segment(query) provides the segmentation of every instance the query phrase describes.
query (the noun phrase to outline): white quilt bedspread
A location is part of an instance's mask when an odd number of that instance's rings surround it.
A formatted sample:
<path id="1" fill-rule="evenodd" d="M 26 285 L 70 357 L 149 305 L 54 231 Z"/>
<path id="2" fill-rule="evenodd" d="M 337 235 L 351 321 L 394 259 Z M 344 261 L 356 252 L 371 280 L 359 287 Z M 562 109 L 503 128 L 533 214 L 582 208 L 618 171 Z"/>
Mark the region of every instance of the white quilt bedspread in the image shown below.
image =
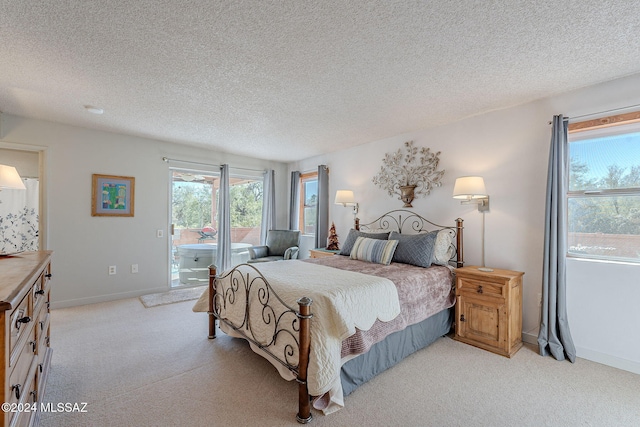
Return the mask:
<path id="1" fill-rule="evenodd" d="M 388 279 L 295 260 L 262 263 L 256 266 L 280 297 L 289 305 L 297 308 L 296 300 L 303 296 L 310 297 L 313 301 L 311 308 L 313 315 L 311 322 L 311 343 L 308 373 L 308 390 L 312 396 L 321 396 L 328 392 L 330 401 L 328 408 L 324 408 L 325 413 L 333 412 L 343 406 L 342 391 L 340 382 L 341 352 L 342 341 L 356 332 L 356 328 L 363 330 L 369 330 L 376 320 L 390 321 L 400 314 L 400 306 L 396 286 Z M 285 379 L 293 379 L 293 375 L 279 364 L 271 361 Z M 226 334 L 234 335 L 234 331 L 221 323 L 221 327 Z M 240 267 L 249 272 L 254 272 L 250 267 Z M 257 322 L 251 326 L 256 327 Z"/>

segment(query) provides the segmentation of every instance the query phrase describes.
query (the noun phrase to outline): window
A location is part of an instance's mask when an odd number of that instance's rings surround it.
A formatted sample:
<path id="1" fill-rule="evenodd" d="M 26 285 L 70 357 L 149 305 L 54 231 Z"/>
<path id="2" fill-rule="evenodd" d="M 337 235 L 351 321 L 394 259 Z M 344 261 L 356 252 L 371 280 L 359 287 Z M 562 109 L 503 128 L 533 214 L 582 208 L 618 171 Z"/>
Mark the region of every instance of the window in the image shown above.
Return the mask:
<path id="1" fill-rule="evenodd" d="M 584 122 L 569 125 L 569 181 L 567 197 L 568 213 L 568 256 L 640 262 L 640 124 L 636 123 L 602 127 Z M 594 121 L 602 123 L 623 122 L 620 118 L 627 115 Z M 636 117 L 640 117 L 640 113 L 630 113 Z"/>
<path id="2" fill-rule="evenodd" d="M 300 209 L 299 228 L 303 234 L 315 234 L 316 220 L 317 213 L 316 209 L 318 196 L 318 172 L 313 172 L 300 175 Z"/>

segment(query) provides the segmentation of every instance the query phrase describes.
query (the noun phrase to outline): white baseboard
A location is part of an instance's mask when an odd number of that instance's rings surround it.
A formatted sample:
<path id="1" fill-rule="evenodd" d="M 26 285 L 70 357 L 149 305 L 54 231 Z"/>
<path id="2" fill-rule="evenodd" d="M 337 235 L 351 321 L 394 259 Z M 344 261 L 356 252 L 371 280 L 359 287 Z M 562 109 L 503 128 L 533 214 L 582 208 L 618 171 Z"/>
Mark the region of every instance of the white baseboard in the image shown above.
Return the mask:
<path id="1" fill-rule="evenodd" d="M 149 289 L 118 293 L 93 297 L 82 298 L 59 301 L 51 301 L 51 309 L 57 309 L 90 304 L 113 301 L 122 299 L 133 298 L 152 293 L 166 292 L 171 289 L 168 287 L 161 287 L 157 288 L 153 288 Z"/>
<path id="2" fill-rule="evenodd" d="M 596 351 L 579 347 L 576 347 L 576 356 L 580 358 L 588 360 L 605 365 L 637 374 L 640 374 L 640 362 L 637 362 L 621 358 Z M 537 337 L 537 331 L 534 331 L 522 333 L 522 338 L 523 342 L 538 346 Z"/>
<path id="3" fill-rule="evenodd" d="M 596 351 L 579 347 L 576 347 L 576 355 L 581 358 L 630 372 L 640 375 L 640 362 L 633 361 L 606 354 Z"/>
<path id="4" fill-rule="evenodd" d="M 531 332 L 526 332 L 522 333 L 522 338 L 523 342 L 531 344 L 536 346 L 538 345 L 537 338 L 537 331 L 535 331 L 535 334 Z"/>

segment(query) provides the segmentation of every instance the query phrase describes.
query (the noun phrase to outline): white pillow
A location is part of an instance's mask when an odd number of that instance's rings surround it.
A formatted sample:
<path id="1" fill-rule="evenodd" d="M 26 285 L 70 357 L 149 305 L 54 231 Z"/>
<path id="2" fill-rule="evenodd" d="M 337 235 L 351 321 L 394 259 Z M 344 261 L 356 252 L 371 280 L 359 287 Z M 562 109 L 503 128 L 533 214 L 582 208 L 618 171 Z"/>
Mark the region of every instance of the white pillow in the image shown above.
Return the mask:
<path id="1" fill-rule="evenodd" d="M 455 236 L 455 232 L 450 229 L 444 229 L 437 232 L 437 235 L 434 249 L 433 260 L 432 262 L 435 264 L 444 265 L 448 265 L 449 260 L 454 256 L 455 252 L 455 246 L 453 245 L 453 241 Z"/>

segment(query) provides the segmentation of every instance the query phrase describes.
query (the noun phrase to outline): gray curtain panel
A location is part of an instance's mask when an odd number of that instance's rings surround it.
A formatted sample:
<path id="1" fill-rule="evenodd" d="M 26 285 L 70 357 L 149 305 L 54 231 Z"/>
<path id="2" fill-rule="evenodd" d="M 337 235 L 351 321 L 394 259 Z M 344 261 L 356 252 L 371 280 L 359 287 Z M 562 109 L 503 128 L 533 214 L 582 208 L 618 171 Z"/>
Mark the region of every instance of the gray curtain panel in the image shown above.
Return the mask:
<path id="1" fill-rule="evenodd" d="M 299 230 L 299 205 L 298 198 L 299 200 L 300 183 L 300 171 L 292 171 L 291 174 L 291 188 L 290 192 L 289 215 L 289 230 Z"/>
<path id="2" fill-rule="evenodd" d="M 263 191 L 263 201 L 262 218 L 261 235 L 260 240 L 262 245 L 266 245 L 267 234 L 268 230 L 272 230 L 276 229 L 275 200 L 275 170 L 268 170 L 264 172 Z"/>
<path id="3" fill-rule="evenodd" d="M 571 337 L 566 308 L 566 275 L 567 227 L 566 222 L 567 212 L 566 199 L 568 163 L 568 147 L 567 136 L 568 124 L 561 114 L 553 117 L 553 123 L 548 172 L 545 218 L 545 234 L 543 268 L 543 293 L 541 322 L 538 340 L 540 354 L 544 356 L 550 354 L 559 361 L 568 358 L 571 362 L 575 362 L 576 350 Z"/>
<path id="4" fill-rule="evenodd" d="M 329 225 L 329 190 L 328 186 L 329 182 L 328 175 L 328 169 L 326 165 L 319 165 L 318 170 L 318 197 L 316 210 L 317 212 L 317 217 L 315 235 L 315 248 L 323 248 L 327 246 L 327 242 Z"/>
<path id="5" fill-rule="evenodd" d="M 220 185 L 219 190 L 218 223 L 217 264 L 218 274 L 225 270 L 231 265 L 231 235 L 230 212 L 229 172 L 229 165 L 225 164 L 220 166 Z"/>

